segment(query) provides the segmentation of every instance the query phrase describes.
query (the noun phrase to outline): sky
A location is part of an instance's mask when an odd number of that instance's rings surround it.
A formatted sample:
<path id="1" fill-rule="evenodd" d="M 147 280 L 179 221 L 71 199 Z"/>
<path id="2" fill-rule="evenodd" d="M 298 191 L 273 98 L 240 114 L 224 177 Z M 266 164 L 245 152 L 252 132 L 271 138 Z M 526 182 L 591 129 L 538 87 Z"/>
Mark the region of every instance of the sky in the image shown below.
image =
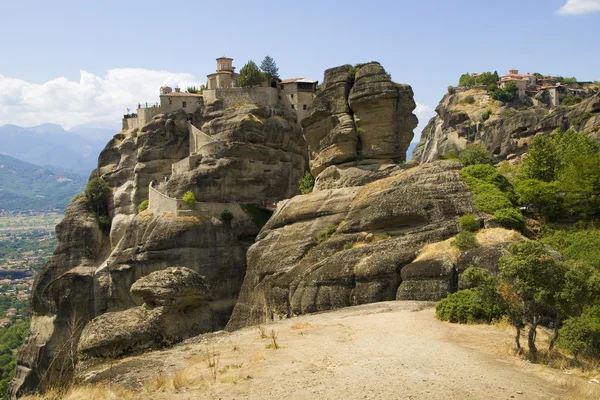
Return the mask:
<path id="1" fill-rule="evenodd" d="M 224 55 L 233 58 L 238 69 L 250 59 L 258 63 L 268 54 L 276 60 L 282 78 L 304 77 L 322 81 L 325 68 L 378 60 L 395 81 L 410 84 L 414 91 L 420 125 L 415 131 L 415 142 L 449 85 L 456 85 L 461 73 L 497 70 L 501 75 L 513 68 L 526 72 L 577 77 L 581 81 L 600 80 L 600 53 L 597 49 L 597 40 L 600 35 L 600 0 L 417 0 L 356 0 L 251 1 L 126 1 L 0 0 L 2 19 L 0 26 L 0 125 L 10 123 L 24 127 L 56 122 L 66 128 L 82 124 L 119 126 L 123 113 L 139 104 L 158 102 L 158 88 L 165 84 L 183 87 L 202 84 L 216 68 L 215 58 Z"/>

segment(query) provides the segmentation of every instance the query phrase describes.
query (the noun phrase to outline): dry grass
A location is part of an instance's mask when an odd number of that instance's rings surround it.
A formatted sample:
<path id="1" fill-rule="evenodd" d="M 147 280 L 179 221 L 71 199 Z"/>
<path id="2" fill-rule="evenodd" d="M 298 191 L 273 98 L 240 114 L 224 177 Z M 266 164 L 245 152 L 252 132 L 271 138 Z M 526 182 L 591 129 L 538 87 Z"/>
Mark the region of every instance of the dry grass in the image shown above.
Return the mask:
<path id="1" fill-rule="evenodd" d="M 425 246 L 417 257 L 413 262 L 434 259 L 446 258 L 450 260 L 454 263 L 456 263 L 460 250 L 453 245 L 455 238 L 451 238 L 441 242 L 432 243 Z"/>
<path id="2" fill-rule="evenodd" d="M 141 217 L 149 217 L 153 216 L 153 211 L 149 209 L 147 209 L 137 214 Z"/>
<path id="3" fill-rule="evenodd" d="M 291 329 L 297 330 L 311 328 L 312 326 L 310 323 L 306 322 L 302 323 L 294 323 L 291 325 Z"/>
<path id="4" fill-rule="evenodd" d="M 201 389 L 206 388 L 210 385 L 207 380 L 203 375 L 201 371 L 194 366 L 192 366 L 178 371 L 172 374 L 163 374 L 154 376 L 143 383 L 142 391 L 147 394 L 162 392 L 175 392 L 184 389 Z"/>
<path id="5" fill-rule="evenodd" d="M 139 398 L 139 394 L 132 392 L 120 387 L 105 385 L 90 385 L 71 388 L 66 391 L 60 390 L 51 390 L 42 395 L 36 395 L 20 397 L 24 400 L 88 400 L 92 399 L 97 400 L 105 400 L 132 399 Z"/>
<path id="6" fill-rule="evenodd" d="M 356 248 L 363 247 L 369 245 L 374 244 L 380 241 L 386 240 L 391 238 L 393 236 L 391 236 L 387 234 L 383 234 L 381 235 L 370 235 L 373 236 L 369 238 L 367 234 L 367 238 L 363 241 L 351 242 L 349 243 L 352 243 L 352 248 Z"/>
<path id="7" fill-rule="evenodd" d="M 476 233 L 476 238 L 478 242 L 481 246 L 492 246 L 497 244 L 510 242 L 514 242 L 522 240 L 522 237 L 520 233 L 516 231 L 503 228 L 491 228 L 489 229 L 483 229 Z"/>
<path id="8" fill-rule="evenodd" d="M 566 377 L 558 384 L 564 388 L 565 392 L 568 393 L 564 400 L 581 400 L 600 399 L 600 384 L 592 383 L 587 382 L 582 380 L 571 377 Z"/>

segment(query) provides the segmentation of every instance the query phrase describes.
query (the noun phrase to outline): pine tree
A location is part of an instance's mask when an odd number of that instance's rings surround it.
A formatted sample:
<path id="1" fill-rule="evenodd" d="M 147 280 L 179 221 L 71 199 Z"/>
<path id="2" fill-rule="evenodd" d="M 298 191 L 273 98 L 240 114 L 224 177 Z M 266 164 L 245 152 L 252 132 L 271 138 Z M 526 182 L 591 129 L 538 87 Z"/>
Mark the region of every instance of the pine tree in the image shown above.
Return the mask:
<path id="1" fill-rule="evenodd" d="M 275 82 L 279 79 L 278 68 L 273 58 L 268 55 L 262 60 L 260 68 L 269 84 L 270 85 Z"/>
<path id="2" fill-rule="evenodd" d="M 258 86 L 264 81 L 264 77 L 256 64 L 250 59 L 241 69 L 237 78 L 237 85 L 241 87 L 245 87 Z"/>

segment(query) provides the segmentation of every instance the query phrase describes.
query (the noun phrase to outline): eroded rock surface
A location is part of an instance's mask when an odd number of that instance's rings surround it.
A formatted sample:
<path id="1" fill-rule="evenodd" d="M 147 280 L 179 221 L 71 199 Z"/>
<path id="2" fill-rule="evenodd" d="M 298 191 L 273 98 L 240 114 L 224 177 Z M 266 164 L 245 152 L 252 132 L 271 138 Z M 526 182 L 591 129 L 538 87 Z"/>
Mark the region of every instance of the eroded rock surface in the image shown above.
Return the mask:
<path id="1" fill-rule="evenodd" d="M 317 176 L 327 167 L 360 160 L 381 163 L 397 163 L 405 160 L 406 151 L 413 137 L 413 130 L 419 122 L 412 112 L 416 107 L 411 86 L 394 83 L 381 65 L 376 62 L 354 66 L 346 65 L 326 70 L 322 87 L 302 124 L 304 128 L 310 159 L 310 168 L 313 176 Z"/>
<path id="2" fill-rule="evenodd" d="M 459 176 L 460 163 L 444 161 L 412 168 L 387 178 L 378 180 L 364 186 L 322 190 L 290 199 L 280 206 L 258 236 L 258 241 L 248 251 L 248 271 L 228 329 L 235 329 L 245 326 L 307 313 L 366 303 L 396 299 L 404 267 L 413 261 L 425 244 L 445 240 L 459 232 L 458 217 L 474 211 L 471 194 Z M 441 298 L 440 292 L 435 292 L 430 298 Z"/>

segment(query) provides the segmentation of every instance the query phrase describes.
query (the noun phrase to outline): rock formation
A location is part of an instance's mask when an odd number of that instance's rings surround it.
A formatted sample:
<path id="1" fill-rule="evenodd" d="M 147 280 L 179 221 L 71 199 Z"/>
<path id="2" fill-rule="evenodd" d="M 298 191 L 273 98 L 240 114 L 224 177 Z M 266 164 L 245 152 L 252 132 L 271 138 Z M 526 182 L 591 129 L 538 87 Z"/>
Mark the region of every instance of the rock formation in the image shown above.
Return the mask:
<path id="1" fill-rule="evenodd" d="M 410 87 L 393 83 L 379 64 L 372 63 L 354 67 L 344 66 L 327 70 L 322 91 L 318 93 L 309 114 L 303 121 L 309 151 L 311 172 L 317 177 L 313 193 L 281 202 L 273 216 L 261 231 L 247 255 L 248 269 L 239 298 L 228 326 L 232 329 L 296 315 L 373 302 L 398 299 L 438 299 L 456 290 L 456 269 L 453 261 L 418 259 L 419 254 L 428 243 L 444 241 L 458 233 L 458 217 L 475 211 L 470 192 L 459 176 L 460 163 L 448 161 L 418 166 L 402 163 L 417 120 L 413 114 L 414 104 Z"/>
<path id="2" fill-rule="evenodd" d="M 138 307 L 129 308 L 123 311 L 105 313 L 95 318 L 84 327 L 78 346 L 79 361 L 90 357 L 113 358 L 126 354 L 158 347 L 177 342 L 189 337 L 214 330 L 216 324 L 212 317 L 208 302 L 211 298 L 210 290 L 204 278 L 189 268 L 171 267 L 164 270 L 157 271 L 141 278 L 131 286 L 132 295 L 143 298 L 144 304 Z"/>
<path id="3" fill-rule="evenodd" d="M 571 128 L 594 135 L 600 140 L 600 94 L 595 95 L 574 106 L 560 106 L 554 109 L 538 106 L 525 107 L 521 109 L 510 108 L 491 99 L 485 90 L 472 89 L 444 95 L 436 110 L 437 116 L 431 119 L 421 134 L 420 142 L 413 153 L 413 159 L 422 163 L 437 160 L 449 152 L 459 153 L 466 148 L 466 143 L 479 142 L 492 153 L 497 161 L 510 160 L 520 156 L 527 151 L 527 145 L 535 135 L 549 134 L 558 128 L 566 130 Z M 483 116 L 486 111 L 492 112 L 488 120 L 484 120 Z M 472 96 L 474 101 L 470 103 L 465 101 L 466 96 Z"/>
<path id="4" fill-rule="evenodd" d="M 363 176 L 357 183 L 363 184 L 367 181 L 379 178 L 381 174 L 367 178 L 381 170 L 384 164 L 392 165 L 405 161 L 406 151 L 413 137 L 413 129 L 418 125 L 418 120 L 412 112 L 416 106 L 411 86 L 394 83 L 381 65 L 375 62 L 354 66 L 346 65 L 326 70 L 322 87 L 302 124 L 304 128 L 309 153 L 311 174 L 316 177 L 329 166 L 340 171 L 350 166 L 355 169 L 355 175 Z M 330 170 L 327 175 L 330 182 L 332 176 L 345 173 Z M 317 187 L 332 187 L 330 183 Z"/>
<path id="5" fill-rule="evenodd" d="M 119 132 L 99 155 L 98 167 L 91 177 L 102 177 L 113 191 L 108 207 L 112 222 L 110 232 L 103 233 L 83 196 L 68 206 L 64 219 L 57 227 L 57 245 L 54 255 L 37 276 L 33 289 L 31 330 L 19 354 L 16 377 L 11 386 L 13 396 L 71 379 L 77 360 L 77 350 L 81 333 L 91 320 L 96 321 L 85 330 L 87 340 L 80 346 L 81 354 L 103 354 L 122 333 L 117 327 L 124 321 L 143 330 L 146 335 L 132 329 L 128 337 L 141 342 L 121 349 L 140 349 L 152 343 L 171 342 L 208 329 L 221 329 L 227 323 L 238 295 L 246 270 L 246 251 L 260 228 L 244 203 L 274 202 L 297 194 L 297 182 L 306 168 L 305 142 L 295 116 L 281 109 L 267 109 L 251 103 L 226 109 L 219 101 L 186 115 L 182 111 L 168 115 L 160 114 L 142 128 Z M 211 291 L 206 307 L 196 308 L 199 323 L 169 331 L 167 327 L 173 325 L 169 315 L 182 315 L 189 307 L 166 314 L 162 311 L 167 306 L 156 300 L 142 299 L 146 290 L 131 287 L 142 278 L 170 267 L 186 267 L 203 276 Z M 154 207 L 138 214 L 137 206 L 149 197 L 149 185 L 152 180 L 161 181 L 165 176 L 171 179 L 158 187 L 161 192 L 180 199 L 184 192 L 192 191 L 200 203 L 188 210 L 164 212 Z M 211 141 L 192 155 L 189 120 L 198 128 L 205 129 Z M 101 345 L 90 339 L 89 331 L 105 328 Z M 141 321 L 148 321 L 154 328 L 143 325 Z M 186 299 L 195 295 L 178 293 Z M 144 303 L 155 308 L 140 308 Z"/>

